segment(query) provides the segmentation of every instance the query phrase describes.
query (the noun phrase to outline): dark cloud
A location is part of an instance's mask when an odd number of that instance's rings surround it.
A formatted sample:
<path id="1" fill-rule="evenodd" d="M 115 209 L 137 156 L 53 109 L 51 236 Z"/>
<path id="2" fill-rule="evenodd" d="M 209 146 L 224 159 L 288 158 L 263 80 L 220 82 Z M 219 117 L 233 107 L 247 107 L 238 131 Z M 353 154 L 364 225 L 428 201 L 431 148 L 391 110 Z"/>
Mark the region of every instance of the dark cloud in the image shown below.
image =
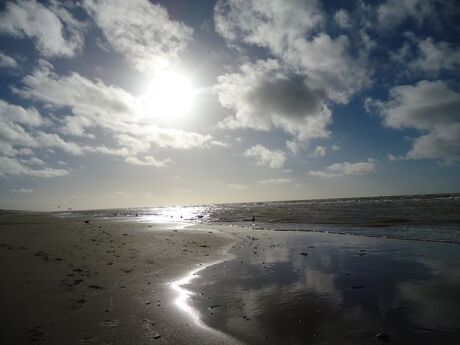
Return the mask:
<path id="1" fill-rule="evenodd" d="M 266 80 L 255 86 L 254 90 L 247 95 L 256 107 L 266 111 L 268 114 L 272 112 L 284 114 L 288 117 L 297 118 L 301 118 L 319 113 L 324 105 L 325 92 L 320 90 L 311 90 L 307 85 L 303 77 L 297 76 L 288 76 L 284 79 L 270 80 Z"/>

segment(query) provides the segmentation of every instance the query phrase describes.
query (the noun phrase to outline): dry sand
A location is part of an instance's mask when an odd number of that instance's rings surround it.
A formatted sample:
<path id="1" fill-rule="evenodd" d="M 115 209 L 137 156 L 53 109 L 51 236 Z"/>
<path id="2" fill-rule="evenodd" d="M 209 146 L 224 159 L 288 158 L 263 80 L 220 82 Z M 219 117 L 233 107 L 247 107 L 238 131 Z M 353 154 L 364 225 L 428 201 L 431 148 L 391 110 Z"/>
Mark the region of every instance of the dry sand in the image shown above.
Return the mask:
<path id="1" fill-rule="evenodd" d="M 92 220 L 86 224 L 84 219 L 59 219 L 50 215 L 34 214 L 28 215 L 1 215 L 0 220 L 1 317 L 0 344 L 231 344 L 237 342 L 223 334 L 198 325 L 175 305 L 176 292 L 171 287 L 170 283 L 201 265 L 225 258 L 225 250 L 236 241 L 229 236 L 205 226 L 187 227 L 183 224 L 151 224 L 128 221 Z"/>

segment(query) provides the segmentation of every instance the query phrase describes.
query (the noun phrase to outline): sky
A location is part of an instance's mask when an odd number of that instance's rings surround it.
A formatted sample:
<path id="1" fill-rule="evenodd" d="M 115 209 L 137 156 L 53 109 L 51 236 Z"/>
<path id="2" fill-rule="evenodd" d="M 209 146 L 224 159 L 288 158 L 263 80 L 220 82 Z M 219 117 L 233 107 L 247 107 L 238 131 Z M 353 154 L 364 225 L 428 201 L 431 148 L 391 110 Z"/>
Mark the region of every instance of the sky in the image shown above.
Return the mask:
<path id="1" fill-rule="evenodd" d="M 365 196 L 460 192 L 460 7 L 455 0 L 320 1 L 312 0 L 179 0 L 175 1 L 119 0 L 44 1 L 20 0 L 0 2 L 0 208 L 37 210 L 80 209 Z"/>

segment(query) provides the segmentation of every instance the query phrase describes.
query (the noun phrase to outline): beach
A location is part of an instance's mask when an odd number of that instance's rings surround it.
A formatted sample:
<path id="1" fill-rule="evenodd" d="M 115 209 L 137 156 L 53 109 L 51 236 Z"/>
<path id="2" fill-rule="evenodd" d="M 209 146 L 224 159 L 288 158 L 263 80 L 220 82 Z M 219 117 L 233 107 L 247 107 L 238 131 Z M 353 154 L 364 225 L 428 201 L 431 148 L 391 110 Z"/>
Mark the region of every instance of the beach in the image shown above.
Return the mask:
<path id="1" fill-rule="evenodd" d="M 222 259 L 225 248 L 233 242 L 231 238 L 208 229 L 184 229 L 184 224 L 151 224 L 129 221 L 91 220 L 86 224 L 84 218 L 61 219 L 45 214 L 2 215 L 0 235 L 0 263 L 2 282 L 0 286 L 1 304 L 1 321 L 0 344 L 7 344 L 181 344 L 231 344 L 237 342 L 216 331 L 209 330 L 205 331 L 176 306 L 177 292 L 171 288 L 170 283 L 203 264 Z"/>
<path id="2" fill-rule="evenodd" d="M 460 284 L 460 257 L 458 244 L 378 238 L 300 231 L 274 231 L 247 227 L 211 224 L 195 224 L 178 221 L 161 223 L 122 217 L 104 218 L 77 216 L 65 218 L 50 214 L 31 213 L 17 214 L 1 215 L 0 246 L 1 288 L 2 303 L 0 343 L 5 344 L 348 344 L 404 344 L 416 342 L 426 344 L 458 344 L 460 337 L 460 301 L 458 295 Z"/>

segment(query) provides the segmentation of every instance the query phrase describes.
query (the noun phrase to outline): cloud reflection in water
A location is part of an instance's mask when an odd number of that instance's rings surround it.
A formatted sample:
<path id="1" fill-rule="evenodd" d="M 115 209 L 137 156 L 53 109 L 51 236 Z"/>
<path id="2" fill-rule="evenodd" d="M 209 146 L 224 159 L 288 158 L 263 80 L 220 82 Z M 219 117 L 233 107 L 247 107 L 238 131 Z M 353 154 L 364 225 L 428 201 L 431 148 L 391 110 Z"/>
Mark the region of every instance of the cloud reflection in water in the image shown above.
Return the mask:
<path id="1" fill-rule="evenodd" d="M 460 338 L 460 301 L 455 291 L 460 291 L 460 273 L 458 269 L 442 269 L 438 267 L 460 267 L 460 254 L 456 245 L 328 235 L 323 234 L 259 232 L 255 235 L 259 240 L 247 239 L 234 250 L 238 258 L 227 263 L 224 270 L 220 265 L 210 267 L 202 272 L 202 278 L 195 280 L 191 289 L 204 294 L 207 298 L 199 296 L 192 302 L 194 307 L 201 311 L 204 323 L 248 343 L 273 343 L 279 344 L 318 343 L 365 344 L 376 340 L 375 335 L 383 330 L 391 334 L 394 342 L 420 342 L 426 344 L 456 344 Z M 431 265 L 425 264 L 420 255 L 431 260 Z M 210 314 L 209 305 L 220 305 Z M 280 261 L 276 262 L 276 254 L 280 254 Z M 308 256 L 299 255 L 308 251 Z"/>

